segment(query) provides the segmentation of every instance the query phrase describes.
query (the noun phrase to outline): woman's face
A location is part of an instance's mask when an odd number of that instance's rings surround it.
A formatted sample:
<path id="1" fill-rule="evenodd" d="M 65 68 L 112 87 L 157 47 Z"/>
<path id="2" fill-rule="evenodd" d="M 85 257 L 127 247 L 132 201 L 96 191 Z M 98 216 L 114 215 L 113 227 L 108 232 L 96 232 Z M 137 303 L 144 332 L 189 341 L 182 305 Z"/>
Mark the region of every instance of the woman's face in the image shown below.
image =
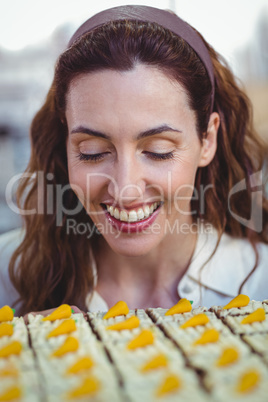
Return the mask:
<path id="1" fill-rule="evenodd" d="M 71 185 L 91 218 L 111 248 L 117 253 L 129 256 L 145 255 L 160 244 L 170 243 L 178 235 L 189 233 L 192 220 L 190 201 L 192 195 L 196 198 L 201 196 L 193 189 L 197 168 L 209 163 L 215 152 L 208 142 L 201 144 L 197 134 L 195 113 L 189 109 L 186 93 L 181 86 L 158 69 L 139 64 L 132 71 L 120 72 L 107 70 L 81 75 L 72 82 L 67 97 L 66 117 L 68 126 L 67 152 L 69 177 Z"/>

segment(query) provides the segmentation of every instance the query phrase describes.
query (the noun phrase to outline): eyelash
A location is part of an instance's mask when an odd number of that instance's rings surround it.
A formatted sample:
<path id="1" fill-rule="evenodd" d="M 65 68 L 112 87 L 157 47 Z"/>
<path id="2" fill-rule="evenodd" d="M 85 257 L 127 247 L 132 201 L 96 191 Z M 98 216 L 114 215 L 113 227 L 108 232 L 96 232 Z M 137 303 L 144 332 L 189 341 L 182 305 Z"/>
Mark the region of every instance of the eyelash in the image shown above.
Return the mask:
<path id="1" fill-rule="evenodd" d="M 167 153 L 156 153 L 145 151 L 143 152 L 150 157 L 150 158 L 154 160 L 161 161 L 171 159 L 175 158 L 174 157 L 174 155 L 172 151 Z"/>
<path id="2" fill-rule="evenodd" d="M 172 151 L 167 153 L 155 153 L 146 151 L 142 152 L 147 155 L 152 159 L 157 161 L 161 161 L 171 159 L 175 158 L 174 157 L 174 155 Z M 97 162 L 103 159 L 106 153 L 88 154 L 79 153 L 78 158 L 79 156 L 79 160 L 84 161 Z"/>
<path id="3" fill-rule="evenodd" d="M 84 161 L 98 162 L 104 158 L 105 153 L 89 154 L 84 154 L 80 152 L 78 156 L 79 160 Z"/>

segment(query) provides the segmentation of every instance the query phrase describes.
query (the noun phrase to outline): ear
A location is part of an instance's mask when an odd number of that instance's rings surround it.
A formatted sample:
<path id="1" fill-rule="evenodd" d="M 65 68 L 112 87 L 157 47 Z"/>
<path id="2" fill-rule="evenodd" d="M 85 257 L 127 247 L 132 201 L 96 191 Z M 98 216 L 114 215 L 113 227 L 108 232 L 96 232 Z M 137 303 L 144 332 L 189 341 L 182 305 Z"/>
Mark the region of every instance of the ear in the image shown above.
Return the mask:
<path id="1" fill-rule="evenodd" d="M 217 148 L 217 136 L 218 130 L 220 123 L 220 118 L 218 113 L 214 112 L 210 115 L 207 131 L 204 135 L 202 141 L 202 145 L 200 158 L 198 166 L 201 167 L 207 166 L 212 160 L 214 158 Z"/>

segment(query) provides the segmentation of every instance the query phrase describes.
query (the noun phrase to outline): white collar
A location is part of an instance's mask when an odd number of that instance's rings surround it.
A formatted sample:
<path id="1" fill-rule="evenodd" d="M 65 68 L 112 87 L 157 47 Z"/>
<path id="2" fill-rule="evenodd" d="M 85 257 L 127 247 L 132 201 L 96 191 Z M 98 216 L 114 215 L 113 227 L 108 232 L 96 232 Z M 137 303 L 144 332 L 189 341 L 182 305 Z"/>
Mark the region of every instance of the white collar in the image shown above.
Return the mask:
<path id="1" fill-rule="evenodd" d="M 255 262 L 255 255 L 253 249 L 245 239 L 234 238 L 224 232 L 221 238 L 216 251 L 215 250 L 219 237 L 217 230 L 213 228 L 208 231 L 205 224 L 200 224 L 198 230 L 198 238 L 195 251 L 190 265 L 185 275 L 194 281 L 205 287 L 227 296 L 234 297 L 238 294 L 239 288 L 241 284 L 253 267 Z"/>
<path id="2" fill-rule="evenodd" d="M 178 285 L 178 294 L 180 294 L 180 287 L 188 278 L 204 287 L 226 296 L 233 297 L 237 296 L 240 286 L 254 265 L 255 261 L 255 255 L 253 249 L 245 239 L 234 238 L 224 233 L 221 238 L 216 252 L 215 250 L 219 236 L 217 230 L 211 226 L 206 226 L 206 224 L 198 224 L 198 236 L 195 250 L 191 262 L 187 271 Z M 104 300 L 95 290 L 87 298 L 86 303 L 90 311 L 94 311 L 101 310 L 105 311 L 109 308 Z M 97 283 L 97 270 L 96 263 L 92 254 L 92 265 L 94 281 L 94 288 Z"/>

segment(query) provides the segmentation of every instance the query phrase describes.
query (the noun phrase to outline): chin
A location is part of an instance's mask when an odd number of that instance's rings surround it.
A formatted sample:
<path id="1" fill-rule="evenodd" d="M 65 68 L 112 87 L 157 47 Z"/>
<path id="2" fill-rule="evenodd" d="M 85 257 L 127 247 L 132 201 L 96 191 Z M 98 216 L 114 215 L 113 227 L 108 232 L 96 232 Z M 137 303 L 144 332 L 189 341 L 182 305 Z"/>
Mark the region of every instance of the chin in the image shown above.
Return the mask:
<path id="1" fill-rule="evenodd" d="M 117 254 L 126 257 L 138 257 L 143 256 L 151 252 L 155 248 L 156 248 L 159 243 L 156 239 L 145 239 L 144 237 L 139 239 L 120 239 L 120 235 L 119 238 L 113 241 L 108 241 L 108 239 L 105 239 L 110 248 Z"/>

